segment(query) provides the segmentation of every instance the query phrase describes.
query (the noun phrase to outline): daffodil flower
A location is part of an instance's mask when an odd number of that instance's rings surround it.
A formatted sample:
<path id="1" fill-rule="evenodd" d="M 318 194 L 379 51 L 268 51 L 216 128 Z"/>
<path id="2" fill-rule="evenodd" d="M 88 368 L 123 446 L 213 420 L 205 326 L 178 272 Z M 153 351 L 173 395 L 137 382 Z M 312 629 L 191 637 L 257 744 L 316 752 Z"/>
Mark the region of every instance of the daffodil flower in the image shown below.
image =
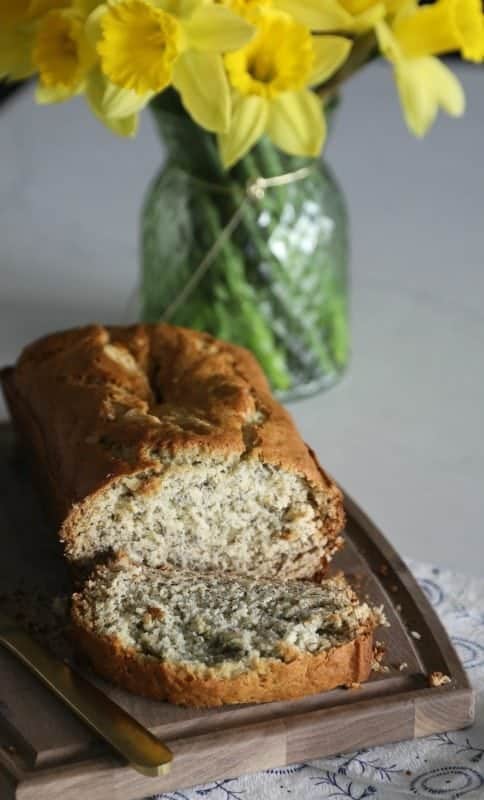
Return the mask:
<path id="1" fill-rule="evenodd" d="M 254 38 L 241 49 L 225 56 L 225 64 L 234 94 L 232 119 L 228 131 L 217 138 L 223 163 L 228 168 L 247 152 L 263 133 L 267 134 L 275 144 L 288 153 L 300 155 L 316 156 L 323 146 L 326 130 L 321 100 L 308 87 L 317 85 L 327 79 L 345 60 L 351 47 L 349 40 L 339 36 L 311 36 L 307 27 L 297 22 L 286 13 L 275 10 L 261 10 Z"/>
<path id="2" fill-rule="evenodd" d="M 465 96 L 461 85 L 452 72 L 434 56 L 425 56 L 414 58 L 408 56 L 394 33 L 385 22 L 379 22 L 376 27 L 380 49 L 393 65 L 397 87 L 406 123 L 409 129 L 418 137 L 422 137 L 433 123 L 440 107 L 452 116 L 461 116 L 465 109 Z"/>
<path id="3" fill-rule="evenodd" d="M 132 136 L 136 133 L 138 122 L 138 113 L 149 98 L 140 98 L 133 92 L 113 86 L 101 73 L 97 65 L 98 56 L 89 35 L 87 24 L 88 17 L 99 3 L 94 0 L 74 0 L 70 7 L 53 10 L 43 16 L 38 25 L 32 49 L 33 67 L 39 72 L 39 81 L 36 91 L 37 103 L 46 104 L 66 101 L 75 95 L 84 93 L 91 110 L 106 126 L 119 135 Z"/>
<path id="4" fill-rule="evenodd" d="M 68 99 L 83 90 L 87 76 L 96 62 L 96 54 L 85 33 L 84 20 L 73 8 L 51 11 L 42 18 L 38 29 L 33 51 L 33 61 L 38 70 L 40 83 L 37 95 L 38 102 L 51 102 Z"/>
<path id="5" fill-rule="evenodd" d="M 32 50 L 36 32 L 36 25 L 40 16 L 48 11 L 62 4 L 62 0 L 0 0 L 0 78 L 7 78 L 15 80 L 26 78 L 35 72 L 35 66 L 32 60 Z"/>
<path id="6" fill-rule="evenodd" d="M 201 0 L 112 0 L 96 9 L 93 16 L 98 26 L 99 36 L 96 47 L 100 58 L 102 72 L 112 84 L 144 97 L 160 92 L 171 84 L 176 88 L 186 109 L 197 123 L 209 130 L 219 132 L 227 129 L 230 118 L 230 94 L 222 56 L 223 52 L 239 48 L 251 38 L 254 28 L 245 20 L 223 5 L 207 4 Z"/>
<path id="7" fill-rule="evenodd" d="M 464 58 L 474 61 L 482 61 L 484 54 L 484 17 L 482 11 L 481 0 L 440 0 L 430 6 L 420 8 L 414 7 L 413 13 L 406 13 L 399 18 L 394 27 L 394 33 L 406 55 L 417 57 L 428 55 L 436 55 L 456 50 L 460 50 Z"/>

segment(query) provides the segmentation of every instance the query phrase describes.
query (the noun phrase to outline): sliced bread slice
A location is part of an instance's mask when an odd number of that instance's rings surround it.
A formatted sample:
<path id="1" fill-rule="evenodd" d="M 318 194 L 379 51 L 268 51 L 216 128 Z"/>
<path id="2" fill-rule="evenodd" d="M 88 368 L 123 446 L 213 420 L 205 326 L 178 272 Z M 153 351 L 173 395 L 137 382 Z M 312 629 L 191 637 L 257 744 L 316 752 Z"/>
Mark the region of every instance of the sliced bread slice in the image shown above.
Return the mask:
<path id="1" fill-rule="evenodd" d="M 99 674 L 129 691 L 162 700 L 199 707 L 290 699 L 366 680 L 371 670 L 374 627 L 381 622 L 381 611 L 360 602 L 346 581 L 339 577 L 317 582 L 294 580 L 282 582 L 268 579 L 254 579 L 219 573 L 204 575 L 185 570 L 151 568 L 119 561 L 97 567 L 81 592 L 73 596 L 72 616 L 74 637 Z"/>

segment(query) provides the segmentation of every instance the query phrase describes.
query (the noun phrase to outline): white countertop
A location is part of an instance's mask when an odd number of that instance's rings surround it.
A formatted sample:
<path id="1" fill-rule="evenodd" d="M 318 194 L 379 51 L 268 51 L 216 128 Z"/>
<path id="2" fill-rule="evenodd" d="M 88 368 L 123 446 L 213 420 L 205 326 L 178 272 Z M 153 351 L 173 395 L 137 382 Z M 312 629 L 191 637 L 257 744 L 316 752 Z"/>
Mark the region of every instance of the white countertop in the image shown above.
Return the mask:
<path id="1" fill-rule="evenodd" d="M 426 141 L 417 141 L 408 135 L 401 120 L 389 71 L 379 63 L 362 72 L 347 89 L 327 154 L 348 196 L 353 228 L 353 359 L 347 377 L 329 392 L 291 406 L 301 431 L 336 478 L 362 505 L 401 552 L 414 558 L 438 562 L 479 575 L 484 561 L 484 173 L 484 81 L 482 69 L 458 68 L 468 94 L 468 115 L 460 122 L 442 117 Z M 28 89 L 0 112 L 0 364 L 11 361 L 26 342 L 51 330 L 95 320 L 122 320 L 137 272 L 137 220 L 143 192 L 161 160 L 161 151 L 147 114 L 136 142 L 116 140 L 93 119 L 80 101 L 58 107 L 36 108 Z"/>

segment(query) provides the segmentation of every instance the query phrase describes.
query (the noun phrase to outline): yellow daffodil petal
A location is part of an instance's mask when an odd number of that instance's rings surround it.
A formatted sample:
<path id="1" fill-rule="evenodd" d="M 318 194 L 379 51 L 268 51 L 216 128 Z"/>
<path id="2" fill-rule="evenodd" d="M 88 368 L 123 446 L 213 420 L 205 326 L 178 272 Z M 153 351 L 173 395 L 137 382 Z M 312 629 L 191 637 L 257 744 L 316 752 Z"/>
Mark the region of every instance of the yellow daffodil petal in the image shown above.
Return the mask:
<path id="1" fill-rule="evenodd" d="M 126 117 L 137 113 L 145 107 L 155 94 L 152 92 L 146 92 L 143 96 L 133 90 L 121 88 L 112 83 L 98 70 L 89 78 L 89 86 L 96 87 L 91 90 L 96 92 L 98 109 L 102 115 L 113 119 Z"/>
<path id="2" fill-rule="evenodd" d="M 352 16 L 335 0 L 292 0 L 275 0 L 275 4 L 278 8 L 294 17 L 297 21 L 305 25 L 312 30 L 321 32 L 328 31 L 342 31 L 350 29 L 352 24 Z"/>
<path id="3" fill-rule="evenodd" d="M 437 58 L 432 58 L 432 64 L 428 71 L 431 74 L 435 89 L 438 93 L 440 105 L 447 114 L 454 117 L 460 117 L 465 113 L 466 107 L 466 100 L 464 88 L 459 80 L 449 68 Z"/>
<path id="4" fill-rule="evenodd" d="M 399 97 L 407 126 L 418 137 L 423 137 L 433 123 L 440 107 L 453 116 L 463 115 L 465 108 L 465 96 L 461 84 L 452 72 L 435 57 L 410 58 L 406 56 L 397 38 L 386 23 L 382 22 L 375 26 L 380 49 L 393 64 Z"/>
<path id="5" fill-rule="evenodd" d="M 127 138 L 134 138 L 137 134 L 139 123 L 139 114 L 133 114 L 129 116 L 120 118 L 108 117 L 101 120 L 108 128 L 119 136 Z"/>
<path id="6" fill-rule="evenodd" d="M 375 0 L 341 0 L 341 4 L 346 11 L 352 16 L 354 17 L 367 12 L 375 2 Z"/>
<path id="7" fill-rule="evenodd" d="M 324 144 L 326 133 L 326 126 L 321 101 L 316 94 L 308 90 L 283 94 L 271 101 L 266 132 L 276 146 L 290 154 L 304 156 L 318 156 Z"/>
<path id="8" fill-rule="evenodd" d="M 393 34 L 389 26 L 386 22 L 380 21 L 375 27 L 375 31 L 379 48 L 383 55 L 385 55 L 388 60 L 394 63 L 403 58 L 402 52 L 397 40 Z"/>
<path id="9" fill-rule="evenodd" d="M 225 4 L 229 6 L 232 10 L 250 22 L 256 24 L 257 21 L 262 10 L 273 5 L 272 0 L 224 0 Z"/>
<path id="10" fill-rule="evenodd" d="M 39 105 L 44 105 L 64 102 L 72 98 L 76 94 L 81 92 L 84 84 L 79 84 L 73 89 L 69 89 L 61 86 L 51 87 L 43 86 L 40 82 L 36 87 L 35 95 L 36 101 Z"/>
<path id="11" fill-rule="evenodd" d="M 314 59 L 312 70 L 310 76 L 310 85 L 315 85 L 323 82 L 329 78 L 344 62 L 347 58 L 352 46 L 351 40 L 338 36 L 325 35 L 325 36 L 312 36 L 313 45 Z"/>
<path id="12" fill-rule="evenodd" d="M 227 132 L 218 136 L 218 145 L 223 165 L 228 168 L 247 153 L 264 132 L 268 116 L 268 102 L 263 98 L 256 95 L 246 97 L 239 96 L 234 103 L 230 127 Z"/>
<path id="13" fill-rule="evenodd" d="M 131 89 L 142 95 L 149 91 L 160 92 L 170 84 L 173 66 L 181 50 L 182 30 L 176 18 L 156 7 L 146 0 L 120 0 L 114 4 L 110 4 L 100 18 L 101 37 L 97 45 L 97 51 L 101 58 L 102 69 L 111 82 L 126 89 Z M 92 26 L 98 21 L 96 15 L 91 22 Z"/>
<path id="14" fill-rule="evenodd" d="M 372 29 L 377 22 L 385 17 L 389 12 L 388 3 L 397 3 L 408 2 L 408 0 L 385 0 L 385 2 L 377 0 L 340 0 L 342 6 L 350 16 L 351 20 L 345 28 L 346 31 L 355 34 L 365 33 Z"/>
<path id="15" fill-rule="evenodd" d="M 183 105 L 195 121 L 205 129 L 216 132 L 221 133 L 227 130 L 230 119 L 231 102 L 228 83 L 221 56 L 213 53 L 198 52 L 193 50 L 188 50 L 179 57 L 173 69 L 173 84 L 180 94 Z"/>
<path id="16" fill-rule="evenodd" d="M 131 137 L 136 134 L 138 125 L 138 113 L 130 113 L 125 116 L 113 116 L 110 109 L 106 104 L 106 95 L 109 89 L 109 83 L 99 69 L 94 69 L 86 83 L 85 94 L 86 100 L 91 110 L 100 121 L 111 130 L 121 136 Z"/>
<path id="17" fill-rule="evenodd" d="M 438 0 L 438 2 L 426 7 L 417 9 L 414 14 L 405 16 L 395 22 L 394 33 L 406 55 L 416 57 L 440 54 L 460 49 L 464 58 L 475 61 L 483 60 L 484 18 L 482 11 L 481 0 Z"/>
<path id="18" fill-rule="evenodd" d="M 357 34 L 361 34 L 373 29 L 378 22 L 384 19 L 388 11 L 388 7 L 383 3 L 376 3 L 365 11 L 355 16 L 353 20 L 351 32 Z"/>
<path id="19" fill-rule="evenodd" d="M 385 0 L 385 4 L 389 14 L 392 18 L 391 23 L 393 27 L 396 25 L 397 21 L 414 14 L 418 7 L 418 3 L 417 0 Z"/>
<path id="20" fill-rule="evenodd" d="M 34 30 L 29 26 L 26 27 L 21 26 L 12 28 L 4 27 L 0 27 L 0 78 L 8 78 L 13 80 L 22 79 L 27 77 L 35 72 L 35 67 L 32 61 L 31 55 L 34 38 Z"/>
<path id="21" fill-rule="evenodd" d="M 226 52 L 240 48 L 251 38 L 254 32 L 253 26 L 224 6 L 220 5 L 200 6 L 184 23 L 184 30 L 188 46 L 200 50 L 216 52 Z"/>
<path id="22" fill-rule="evenodd" d="M 209 5 L 205 0 L 151 0 L 152 5 L 163 10 L 168 13 L 180 18 L 186 18 L 190 16 L 196 8 L 204 4 Z"/>
<path id="23" fill-rule="evenodd" d="M 112 118 L 122 118 L 137 113 L 149 103 L 155 93 L 149 92 L 143 95 L 140 95 L 132 90 L 119 88 L 107 80 L 103 100 L 103 106 L 106 116 Z"/>
<path id="24" fill-rule="evenodd" d="M 172 12 L 183 18 L 187 17 L 193 13 L 195 9 L 203 5 L 206 7 L 210 4 L 201 0 L 170 0 L 178 6 L 178 10 Z"/>
<path id="25" fill-rule="evenodd" d="M 104 2 L 95 8 L 87 17 L 85 21 L 85 34 L 92 46 L 97 50 L 97 45 L 101 39 L 103 34 L 101 23 L 102 17 L 106 12 L 108 7 Z"/>
<path id="26" fill-rule="evenodd" d="M 431 57 L 415 59 L 405 59 L 395 64 L 395 76 L 406 123 L 410 130 L 418 137 L 423 137 L 433 123 L 440 107 L 453 116 L 461 116 L 465 109 L 465 97 L 461 84 L 452 72 L 436 58 Z"/>
<path id="27" fill-rule="evenodd" d="M 143 97 L 132 90 L 123 89 L 113 84 L 104 76 L 100 70 L 96 69 L 90 76 L 87 82 L 86 93 L 89 102 L 99 116 L 108 119 L 121 119 L 135 114 L 142 110 L 153 97 L 153 93 L 146 93 Z"/>
<path id="28" fill-rule="evenodd" d="M 105 117 L 106 115 L 104 104 L 104 98 L 107 84 L 107 80 L 98 67 L 91 74 L 86 86 L 85 94 L 88 104 L 93 112 L 99 117 Z"/>

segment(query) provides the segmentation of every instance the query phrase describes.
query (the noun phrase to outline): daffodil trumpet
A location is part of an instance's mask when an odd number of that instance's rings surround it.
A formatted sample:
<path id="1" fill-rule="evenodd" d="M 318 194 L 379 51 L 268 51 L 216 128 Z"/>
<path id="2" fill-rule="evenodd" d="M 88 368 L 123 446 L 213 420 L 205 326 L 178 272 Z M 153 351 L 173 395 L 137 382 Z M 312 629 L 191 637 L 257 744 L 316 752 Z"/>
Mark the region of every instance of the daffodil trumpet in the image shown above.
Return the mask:
<path id="1" fill-rule="evenodd" d="M 77 93 L 84 88 L 84 83 L 96 60 L 96 53 L 85 35 L 83 19 L 72 9 L 60 9 L 49 12 L 42 20 L 39 26 L 33 51 L 33 61 L 39 72 L 41 87 L 47 91 L 51 90 L 53 100 L 57 89 L 59 94 L 58 99 L 65 99 Z"/>

